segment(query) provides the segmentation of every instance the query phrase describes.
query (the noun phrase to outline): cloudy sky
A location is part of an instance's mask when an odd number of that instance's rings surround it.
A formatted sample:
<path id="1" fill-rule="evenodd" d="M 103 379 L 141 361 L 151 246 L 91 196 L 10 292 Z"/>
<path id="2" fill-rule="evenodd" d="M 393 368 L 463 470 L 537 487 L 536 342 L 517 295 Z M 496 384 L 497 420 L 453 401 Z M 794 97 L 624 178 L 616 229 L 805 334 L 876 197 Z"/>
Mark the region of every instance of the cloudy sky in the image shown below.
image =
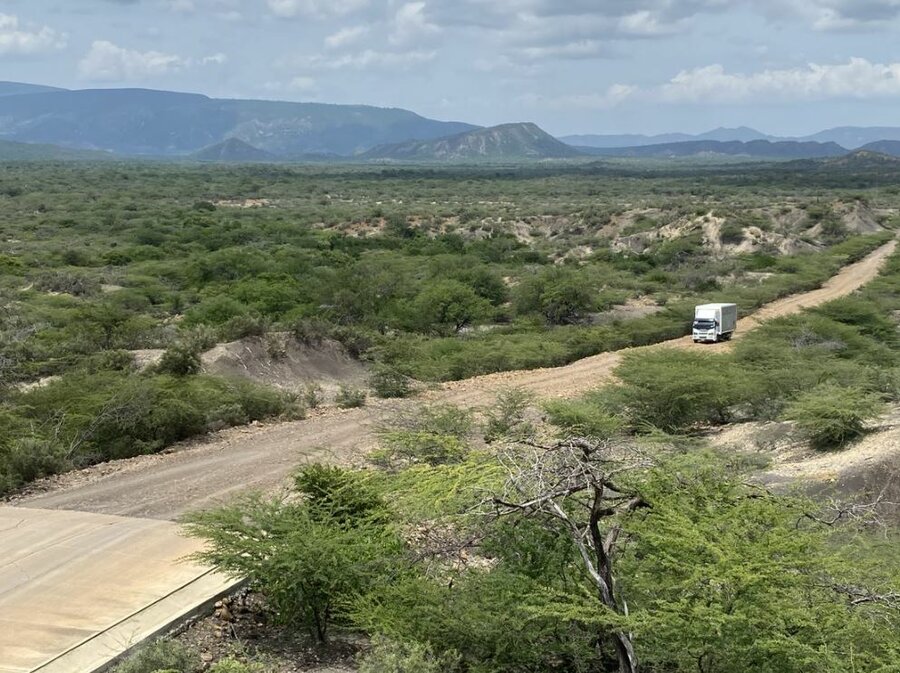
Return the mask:
<path id="1" fill-rule="evenodd" d="M 486 124 L 530 120 L 553 133 L 696 132 L 719 126 L 748 125 L 774 134 L 803 134 L 838 125 L 900 125 L 900 0 L 66 0 L 0 0 L 0 79 L 78 88 L 132 86 L 201 92 L 212 96 L 371 104 L 409 108 L 427 116 Z"/>

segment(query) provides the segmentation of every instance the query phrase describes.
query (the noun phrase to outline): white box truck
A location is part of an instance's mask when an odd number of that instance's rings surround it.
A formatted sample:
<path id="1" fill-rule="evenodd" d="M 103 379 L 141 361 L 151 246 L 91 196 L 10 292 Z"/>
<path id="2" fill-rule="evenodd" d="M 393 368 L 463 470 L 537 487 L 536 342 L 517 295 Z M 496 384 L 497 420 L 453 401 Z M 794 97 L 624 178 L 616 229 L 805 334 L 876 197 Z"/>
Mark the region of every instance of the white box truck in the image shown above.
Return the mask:
<path id="1" fill-rule="evenodd" d="M 715 342 L 730 339 L 736 329 L 737 317 L 737 308 L 735 303 L 715 303 L 696 306 L 692 330 L 692 336 L 694 343 L 701 342 Z"/>

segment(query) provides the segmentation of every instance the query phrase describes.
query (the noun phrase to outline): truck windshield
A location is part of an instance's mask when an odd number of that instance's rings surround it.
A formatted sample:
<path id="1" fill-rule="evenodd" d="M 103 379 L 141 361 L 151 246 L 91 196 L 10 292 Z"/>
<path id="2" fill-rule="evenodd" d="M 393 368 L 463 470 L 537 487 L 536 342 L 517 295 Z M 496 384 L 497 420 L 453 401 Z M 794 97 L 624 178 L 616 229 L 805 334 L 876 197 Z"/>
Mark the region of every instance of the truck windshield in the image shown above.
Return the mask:
<path id="1" fill-rule="evenodd" d="M 715 321 L 707 319 L 694 320 L 693 327 L 699 329 L 710 329 L 715 327 Z"/>

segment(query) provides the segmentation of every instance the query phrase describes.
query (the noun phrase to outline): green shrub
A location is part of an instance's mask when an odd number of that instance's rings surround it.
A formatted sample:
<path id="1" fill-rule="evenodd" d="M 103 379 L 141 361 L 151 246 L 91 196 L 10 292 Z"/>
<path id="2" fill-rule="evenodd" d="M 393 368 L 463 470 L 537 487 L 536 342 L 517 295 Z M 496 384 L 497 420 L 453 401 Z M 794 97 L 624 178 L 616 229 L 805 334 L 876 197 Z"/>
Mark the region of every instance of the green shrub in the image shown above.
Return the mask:
<path id="1" fill-rule="evenodd" d="M 495 404 L 485 412 L 485 420 L 484 437 L 486 441 L 492 442 L 502 438 L 522 438 L 532 433 L 533 427 L 526 419 L 526 411 L 534 399 L 532 394 L 521 389 L 506 389 L 497 394 Z"/>
<path id="2" fill-rule="evenodd" d="M 316 318 L 300 318 L 293 322 L 290 329 L 292 335 L 298 343 L 308 346 L 317 346 L 327 339 L 331 337 L 334 327 L 327 322 Z"/>
<path id="3" fill-rule="evenodd" d="M 165 374 L 170 374 L 176 376 L 184 376 L 193 375 L 199 373 L 202 367 L 202 363 L 199 352 L 193 349 L 190 345 L 184 344 L 175 344 L 167 349 L 163 354 L 156 368 L 158 372 Z"/>
<path id="4" fill-rule="evenodd" d="M 11 440 L 6 446 L 0 445 L 0 493 L 12 490 L 37 479 L 53 475 L 71 468 L 72 463 L 64 448 L 51 440 L 37 437 L 24 437 Z"/>
<path id="5" fill-rule="evenodd" d="M 744 228 L 741 223 L 729 220 L 720 228 L 720 238 L 722 243 L 734 245 L 740 244 L 745 239 Z"/>
<path id="6" fill-rule="evenodd" d="M 228 657 L 213 664 L 209 669 L 209 673 L 267 673 L 266 669 L 262 663 L 244 663 L 232 657 Z"/>
<path id="7" fill-rule="evenodd" d="M 376 636 L 370 649 L 358 659 L 358 673 L 448 673 L 457 669 L 459 664 L 459 656 L 451 653 L 436 655 L 430 646 L 417 643 L 400 642 Z"/>
<path id="8" fill-rule="evenodd" d="M 408 378 L 394 368 L 383 366 L 377 366 L 369 379 L 369 384 L 372 388 L 377 396 L 383 398 L 403 398 L 407 397 L 413 392 Z"/>
<path id="9" fill-rule="evenodd" d="M 633 428 L 655 427 L 668 432 L 677 432 L 702 423 L 722 423 L 731 419 L 733 407 L 747 397 L 753 389 L 753 383 L 745 373 L 739 370 L 725 357 L 673 349 L 660 349 L 648 352 L 627 354 L 615 373 L 622 383 L 608 389 L 606 408 L 619 410 Z"/>
<path id="10" fill-rule="evenodd" d="M 613 414 L 600 403 L 589 395 L 575 400 L 556 400 L 545 403 L 544 408 L 548 415 L 550 422 L 575 435 L 599 438 L 608 438 L 621 431 L 623 424 L 622 419 Z"/>
<path id="11" fill-rule="evenodd" d="M 460 462 L 465 459 L 469 449 L 460 438 L 450 435 L 426 431 L 406 430 L 392 430 L 380 434 L 381 450 L 372 459 L 378 463 L 394 464 L 398 462 L 402 464 L 424 463 L 432 466 Z"/>
<path id="12" fill-rule="evenodd" d="M 215 329 L 206 325 L 197 325 L 192 327 L 187 328 L 180 333 L 179 341 L 191 349 L 201 353 L 213 348 L 218 343 L 218 336 Z"/>
<path id="13" fill-rule="evenodd" d="M 317 642 L 327 641 L 330 627 L 336 622 L 347 623 L 350 600 L 369 591 L 372 587 L 392 582 L 401 566 L 402 541 L 388 524 L 386 507 L 376 492 L 368 487 L 361 475 L 332 467 L 310 465 L 297 476 L 298 489 L 305 497 L 299 502 L 285 502 L 252 496 L 226 508 L 189 515 L 186 520 L 189 533 L 208 541 L 207 550 L 197 556 L 238 577 L 246 577 L 265 593 L 279 621 L 285 624 L 304 627 Z"/>
<path id="14" fill-rule="evenodd" d="M 269 320 L 263 316 L 252 314 L 244 314 L 235 316 L 227 320 L 220 328 L 223 338 L 227 341 L 232 341 L 250 337 L 260 337 L 265 336 L 270 325 Z"/>
<path id="15" fill-rule="evenodd" d="M 21 461 L 31 455 L 32 450 L 21 453 L 11 448 L 32 435 L 27 426 L 52 430 L 52 435 L 34 437 L 38 444 L 45 440 L 71 447 L 64 460 L 57 460 L 57 449 L 33 453 L 41 457 L 31 468 L 42 474 L 116 458 L 128 457 L 157 451 L 176 442 L 209 430 L 293 412 L 296 408 L 295 402 L 282 392 L 240 380 L 231 381 L 208 376 L 175 377 L 168 375 L 133 375 L 129 372 L 103 370 L 94 372 L 75 371 L 45 386 L 19 395 L 25 428 L 13 429 L 3 451 L 10 451 L 9 460 L 27 473 Z"/>
<path id="16" fill-rule="evenodd" d="M 323 391 L 320 385 L 316 384 L 307 384 L 303 390 L 301 397 L 301 399 L 308 409 L 314 409 L 321 405 L 323 398 Z"/>
<path id="17" fill-rule="evenodd" d="M 158 673 L 162 671 L 172 671 L 176 673 L 192 673 L 199 669 L 197 657 L 188 649 L 176 641 L 161 639 L 141 647 L 124 661 L 114 668 L 114 673 Z"/>
<path id="18" fill-rule="evenodd" d="M 880 399 L 875 395 L 859 388 L 849 388 L 830 383 L 824 383 L 798 396 L 785 410 L 784 417 L 797 423 L 815 447 L 822 449 L 830 449 L 839 447 L 863 434 L 865 421 L 878 416 L 884 406 Z"/>
<path id="19" fill-rule="evenodd" d="M 358 408 L 364 406 L 366 401 L 366 393 L 364 390 L 342 385 L 339 390 L 335 398 L 336 405 L 341 408 Z"/>

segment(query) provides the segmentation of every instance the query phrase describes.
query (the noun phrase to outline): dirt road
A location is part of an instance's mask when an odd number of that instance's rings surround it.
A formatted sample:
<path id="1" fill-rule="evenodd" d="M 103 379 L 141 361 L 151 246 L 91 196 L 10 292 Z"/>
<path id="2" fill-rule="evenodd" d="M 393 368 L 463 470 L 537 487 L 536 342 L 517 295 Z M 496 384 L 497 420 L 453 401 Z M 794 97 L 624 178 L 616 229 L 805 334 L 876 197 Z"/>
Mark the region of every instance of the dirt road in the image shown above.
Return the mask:
<path id="1" fill-rule="evenodd" d="M 188 510 L 208 506 L 247 489 L 270 489 L 279 487 L 301 461 L 329 458 L 344 460 L 371 447 L 376 426 L 395 410 L 421 403 L 415 400 L 402 402 L 378 402 L 364 408 L 350 411 L 332 411 L 301 421 L 232 429 L 167 454 L 125 460 L 62 477 L 51 491 L 22 498 L 16 504 L 36 508 L 63 509 L 148 518 L 171 519 Z M 447 384 L 424 396 L 431 401 L 441 401 L 472 407 L 490 403 L 499 388 L 522 387 L 544 398 L 575 396 L 607 381 L 626 350 L 586 358 L 562 367 L 494 374 Z M 881 247 L 857 263 L 845 267 L 819 289 L 775 301 L 739 323 L 736 339 L 759 325 L 761 321 L 792 313 L 850 293 L 876 276 L 886 258 L 896 249 L 896 240 Z M 689 336 L 643 348 L 692 347 Z M 709 347 L 727 349 L 727 343 Z"/>

